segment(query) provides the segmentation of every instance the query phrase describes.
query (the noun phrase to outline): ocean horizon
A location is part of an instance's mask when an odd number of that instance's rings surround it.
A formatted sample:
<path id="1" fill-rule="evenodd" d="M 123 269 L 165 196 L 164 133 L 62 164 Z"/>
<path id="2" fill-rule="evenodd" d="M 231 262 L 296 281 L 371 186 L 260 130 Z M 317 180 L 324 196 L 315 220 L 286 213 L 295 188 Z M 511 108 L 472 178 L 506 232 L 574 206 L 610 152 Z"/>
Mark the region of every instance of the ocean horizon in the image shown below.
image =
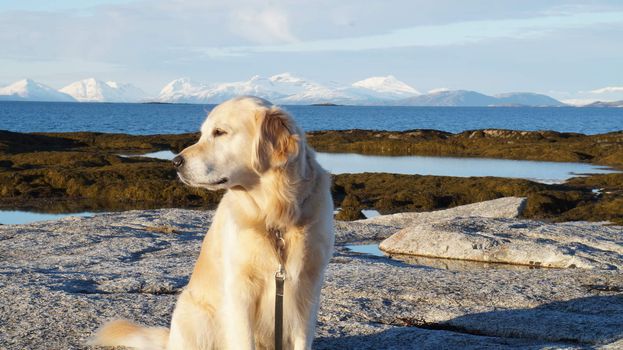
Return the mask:
<path id="1" fill-rule="evenodd" d="M 398 131 L 418 129 L 432 129 L 455 133 L 470 130 L 482 129 L 547 130 L 588 134 L 599 134 L 623 130 L 623 108 L 555 107 L 424 107 L 390 106 L 352 106 L 348 105 L 330 106 L 290 105 L 284 107 L 297 121 L 305 131 L 362 129 Z M 121 103 L 38 102 L 0 101 L 0 129 L 18 132 L 67 132 L 86 131 L 143 135 L 150 134 L 172 134 L 196 132 L 214 105 L 188 104 Z"/>

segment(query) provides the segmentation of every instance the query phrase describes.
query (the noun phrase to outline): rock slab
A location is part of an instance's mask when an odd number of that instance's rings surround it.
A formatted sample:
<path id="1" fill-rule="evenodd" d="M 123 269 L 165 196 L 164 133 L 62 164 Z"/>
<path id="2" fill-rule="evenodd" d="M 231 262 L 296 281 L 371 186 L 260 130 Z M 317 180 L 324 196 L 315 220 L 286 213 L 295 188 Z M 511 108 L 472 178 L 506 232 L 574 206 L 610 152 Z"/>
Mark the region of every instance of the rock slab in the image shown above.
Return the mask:
<path id="1" fill-rule="evenodd" d="M 473 216 L 493 218 L 516 218 L 521 214 L 526 204 L 526 198 L 518 197 L 506 197 L 497 199 L 465 205 L 447 209 L 428 212 L 413 212 L 385 215 L 358 221 L 370 224 L 374 224 L 398 227 L 405 227 L 417 222 L 430 222 L 459 217 L 469 217 Z"/>
<path id="2" fill-rule="evenodd" d="M 620 349 L 623 336 L 623 275 L 620 270 L 584 269 L 531 269 L 511 270 L 477 269 L 458 271 L 418 267 L 389 259 L 350 253 L 340 245 L 329 265 L 323 290 L 314 349 L 513 349 Z M 0 225 L 0 349 L 86 349 L 85 341 L 102 322 L 112 318 L 127 318 L 150 326 L 167 326 L 178 294 L 188 281 L 204 235 L 212 220 L 213 212 L 169 209 L 101 214 L 88 218 L 75 218 L 24 225 Z M 338 223 L 337 235 L 344 244 L 387 235 L 387 225 L 359 223 Z"/>
<path id="3" fill-rule="evenodd" d="M 535 221 L 515 219 L 469 217 L 465 218 L 453 218 L 432 222 L 418 222 L 403 229 L 381 242 L 380 248 L 387 253 L 416 255 L 420 256 L 497 263 L 528 265 L 537 267 L 623 269 L 623 229 L 619 226 L 608 226 L 592 223 L 567 223 L 551 224 Z"/>

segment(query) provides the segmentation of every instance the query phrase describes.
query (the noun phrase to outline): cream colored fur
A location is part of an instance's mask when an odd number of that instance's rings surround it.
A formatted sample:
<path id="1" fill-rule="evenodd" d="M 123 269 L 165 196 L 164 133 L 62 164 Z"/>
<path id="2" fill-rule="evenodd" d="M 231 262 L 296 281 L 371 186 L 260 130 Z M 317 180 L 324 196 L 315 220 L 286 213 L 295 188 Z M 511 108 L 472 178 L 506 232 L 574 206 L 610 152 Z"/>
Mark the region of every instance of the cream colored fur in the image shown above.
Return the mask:
<path id="1" fill-rule="evenodd" d="M 316 162 L 314 153 L 305 142 L 304 135 L 288 114 L 264 100 L 252 97 L 244 97 L 228 101 L 214 108 L 202 126 L 200 141 L 180 152 L 185 162 L 178 170 L 180 178 L 185 184 L 212 189 L 228 189 L 217 209 L 211 226 L 203 242 L 201 251 L 188 285 L 179 296 L 172 318 L 170 330 L 140 327 L 126 321 L 114 321 L 102 327 L 94 337 L 93 344 L 109 346 L 124 345 L 144 349 L 192 350 L 197 349 L 273 349 L 275 283 L 274 278 L 278 263 L 273 237 L 268 232 L 269 227 L 282 230 L 286 243 L 286 274 L 284 304 L 284 349 L 310 350 L 314 334 L 323 274 L 333 250 L 332 206 L 329 176 Z"/>

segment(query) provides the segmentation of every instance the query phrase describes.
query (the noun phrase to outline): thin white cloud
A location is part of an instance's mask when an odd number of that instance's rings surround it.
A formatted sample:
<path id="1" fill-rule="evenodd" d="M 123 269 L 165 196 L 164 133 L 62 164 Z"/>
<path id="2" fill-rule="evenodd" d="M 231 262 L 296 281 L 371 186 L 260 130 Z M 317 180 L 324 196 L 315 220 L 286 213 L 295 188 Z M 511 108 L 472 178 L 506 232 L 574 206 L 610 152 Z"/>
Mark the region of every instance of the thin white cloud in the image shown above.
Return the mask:
<path id="1" fill-rule="evenodd" d="M 623 93 L 623 86 L 608 86 L 610 87 L 606 87 L 589 91 L 589 93 L 594 94 L 604 94 L 619 93 Z"/>
<path id="2" fill-rule="evenodd" d="M 202 50 L 206 55 L 215 56 L 219 54 L 230 55 L 245 53 L 286 52 L 358 51 L 376 49 L 384 49 L 419 46 L 430 47 L 468 44 L 490 39 L 509 38 L 525 38 L 545 35 L 552 31 L 597 26 L 607 24 L 623 24 L 623 12 L 600 12 L 596 13 L 583 13 L 567 15 L 513 19 L 469 21 L 440 25 L 417 26 L 394 30 L 384 34 L 373 35 L 335 39 L 315 40 L 279 45 L 243 46 L 192 48 L 196 51 Z"/>
<path id="3" fill-rule="evenodd" d="M 260 9 L 262 10 L 245 8 L 245 9 L 236 11 L 232 13 L 230 23 L 231 31 L 256 43 L 262 44 L 291 43 L 298 41 L 291 31 L 289 19 L 285 11 L 276 8 Z"/>

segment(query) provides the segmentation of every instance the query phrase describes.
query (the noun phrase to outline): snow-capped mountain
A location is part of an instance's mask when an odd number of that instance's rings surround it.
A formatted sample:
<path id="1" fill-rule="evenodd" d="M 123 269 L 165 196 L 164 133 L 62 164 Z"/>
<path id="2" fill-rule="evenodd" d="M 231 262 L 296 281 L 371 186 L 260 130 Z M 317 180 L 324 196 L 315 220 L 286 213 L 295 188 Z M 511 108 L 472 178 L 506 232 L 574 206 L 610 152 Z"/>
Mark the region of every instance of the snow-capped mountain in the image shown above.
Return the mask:
<path id="1" fill-rule="evenodd" d="M 236 96 L 245 95 L 255 95 L 282 104 L 308 104 L 329 102 L 333 103 L 354 104 L 369 104 L 385 100 L 396 100 L 419 94 L 415 89 L 391 76 L 385 77 L 375 77 L 357 82 L 350 86 L 343 86 L 335 83 L 329 86 L 300 78 L 288 73 L 283 73 L 266 78 L 256 75 L 247 81 L 233 82 L 212 85 L 193 83 L 187 78 L 178 79 L 171 82 L 164 87 L 160 93 L 159 102 L 211 103 L 219 103 Z"/>
<path id="2" fill-rule="evenodd" d="M 383 77 L 372 77 L 362 80 L 356 82 L 351 85 L 354 93 L 360 92 L 365 95 L 374 97 L 382 100 L 386 99 L 391 100 L 396 100 L 403 99 L 414 96 L 421 95 L 421 93 L 412 87 L 390 75 Z"/>
<path id="3" fill-rule="evenodd" d="M 222 102 L 235 96 L 246 95 L 253 95 L 268 98 L 274 98 L 276 94 L 274 92 L 264 89 L 261 83 L 260 78 L 256 76 L 247 81 L 235 82 L 209 85 L 195 82 L 187 78 L 183 78 L 177 79 L 167 84 L 161 91 L 159 97 L 159 101 L 163 102 L 180 103 L 199 103 L 214 104 Z"/>
<path id="4" fill-rule="evenodd" d="M 280 102 L 290 97 L 293 104 L 301 98 L 297 95 L 306 96 L 306 93 L 315 93 L 320 91 L 325 92 L 326 89 L 319 85 L 294 76 L 288 73 L 283 73 L 266 78 L 257 75 L 246 81 L 232 82 L 217 84 L 203 84 L 194 82 L 187 78 L 176 79 L 165 86 L 160 92 L 159 101 L 164 102 L 199 103 L 219 103 L 236 96 L 247 95 L 253 95 L 268 99 L 275 102 Z"/>
<path id="5" fill-rule="evenodd" d="M 123 84 L 110 81 L 106 82 L 100 81 L 94 78 L 90 78 L 72 83 L 58 90 L 73 97 L 80 102 L 137 102 L 145 99 L 146 95 L 142 90 L 130 84 Z"/>
<path id="6" fill-rule="evenodd" d="M 299 93 L 284 97 L 279 99 L 277 103 L 282 104 L 300 105 L 303 104 L 320 104 L 324 103 L 343 104 L 353 105 L 360 104 L 367 104 L 356 96 L 343 89 L 332 89 L 322 86 L 317 86 L 310 89 L 299 92 Z"/>
<path id="7" fill-rule="evenodd" d="M 288 94 L 282 90 L 291 90 L 292 87 L 290 82 L 277 82 L 275 85 L 272 80 L 257 75 L 246 81 L 233 82 L 214 85 L 200 93 L 201 98 L 208 103 L 219 103 L 236 96 L 245 95 L 250 95 L 262 97 L 273 101 L 277 101 Z"/>
<path id="8" fill-rule="evenodd" d="M 71 96 L 56 90 L 50 87 L 32 80 L 30 79 L 23 79 L 0 89 L 0 100 L 35 101 L 66 102 L 75 102 L 75 99 Z"/>
<path id="9" fill-rule="evenodd" d="M 279 104 L 312 104 L 323 103 L 352 104 L 363 103 L 362 99 L 351 91 L 348 86 L 343 86 L 336 83 L 322 84 L 293 76 L 289 73 L 282 73 L 269 78 L 272 84 L 272 88 L 276 88 L 283 96 L 277 100 Z"/>
<path id="10" fill-rule="evenodd" d="M 118 96 L 116 100 L 110 99 L 109 102 L 136 102 L 145 100 L 147 98 L 147 94 L 141 89 L 131 84 L 127 83 L 120 83 L 112 81 L 107 81 L 105 84 L 109 87 L 117 91 L 117 96 Z"/>
<path id="11" fill-rule="evenodd" d="M 199 96 L 201 92 L 208 89 L 210 87 L 195 82 L 188 78 L 180 78 L 170 82 L 161 89 L 158 101 L 172 103 L 206 103 L 199 100 Z"/>
<path id="12" fill-rule="evenodd" d="M 285 96 L 289 96 L 301 93 L 302 92 L 321 89 L 325 87 L 317 83 L 313 82 L 294 76 L 291 74 L 286 72 L 269 77 L 265 87 L 275 91 Z M 262 79 L 256 75 L 257 81 L 262 82 Z"/>

